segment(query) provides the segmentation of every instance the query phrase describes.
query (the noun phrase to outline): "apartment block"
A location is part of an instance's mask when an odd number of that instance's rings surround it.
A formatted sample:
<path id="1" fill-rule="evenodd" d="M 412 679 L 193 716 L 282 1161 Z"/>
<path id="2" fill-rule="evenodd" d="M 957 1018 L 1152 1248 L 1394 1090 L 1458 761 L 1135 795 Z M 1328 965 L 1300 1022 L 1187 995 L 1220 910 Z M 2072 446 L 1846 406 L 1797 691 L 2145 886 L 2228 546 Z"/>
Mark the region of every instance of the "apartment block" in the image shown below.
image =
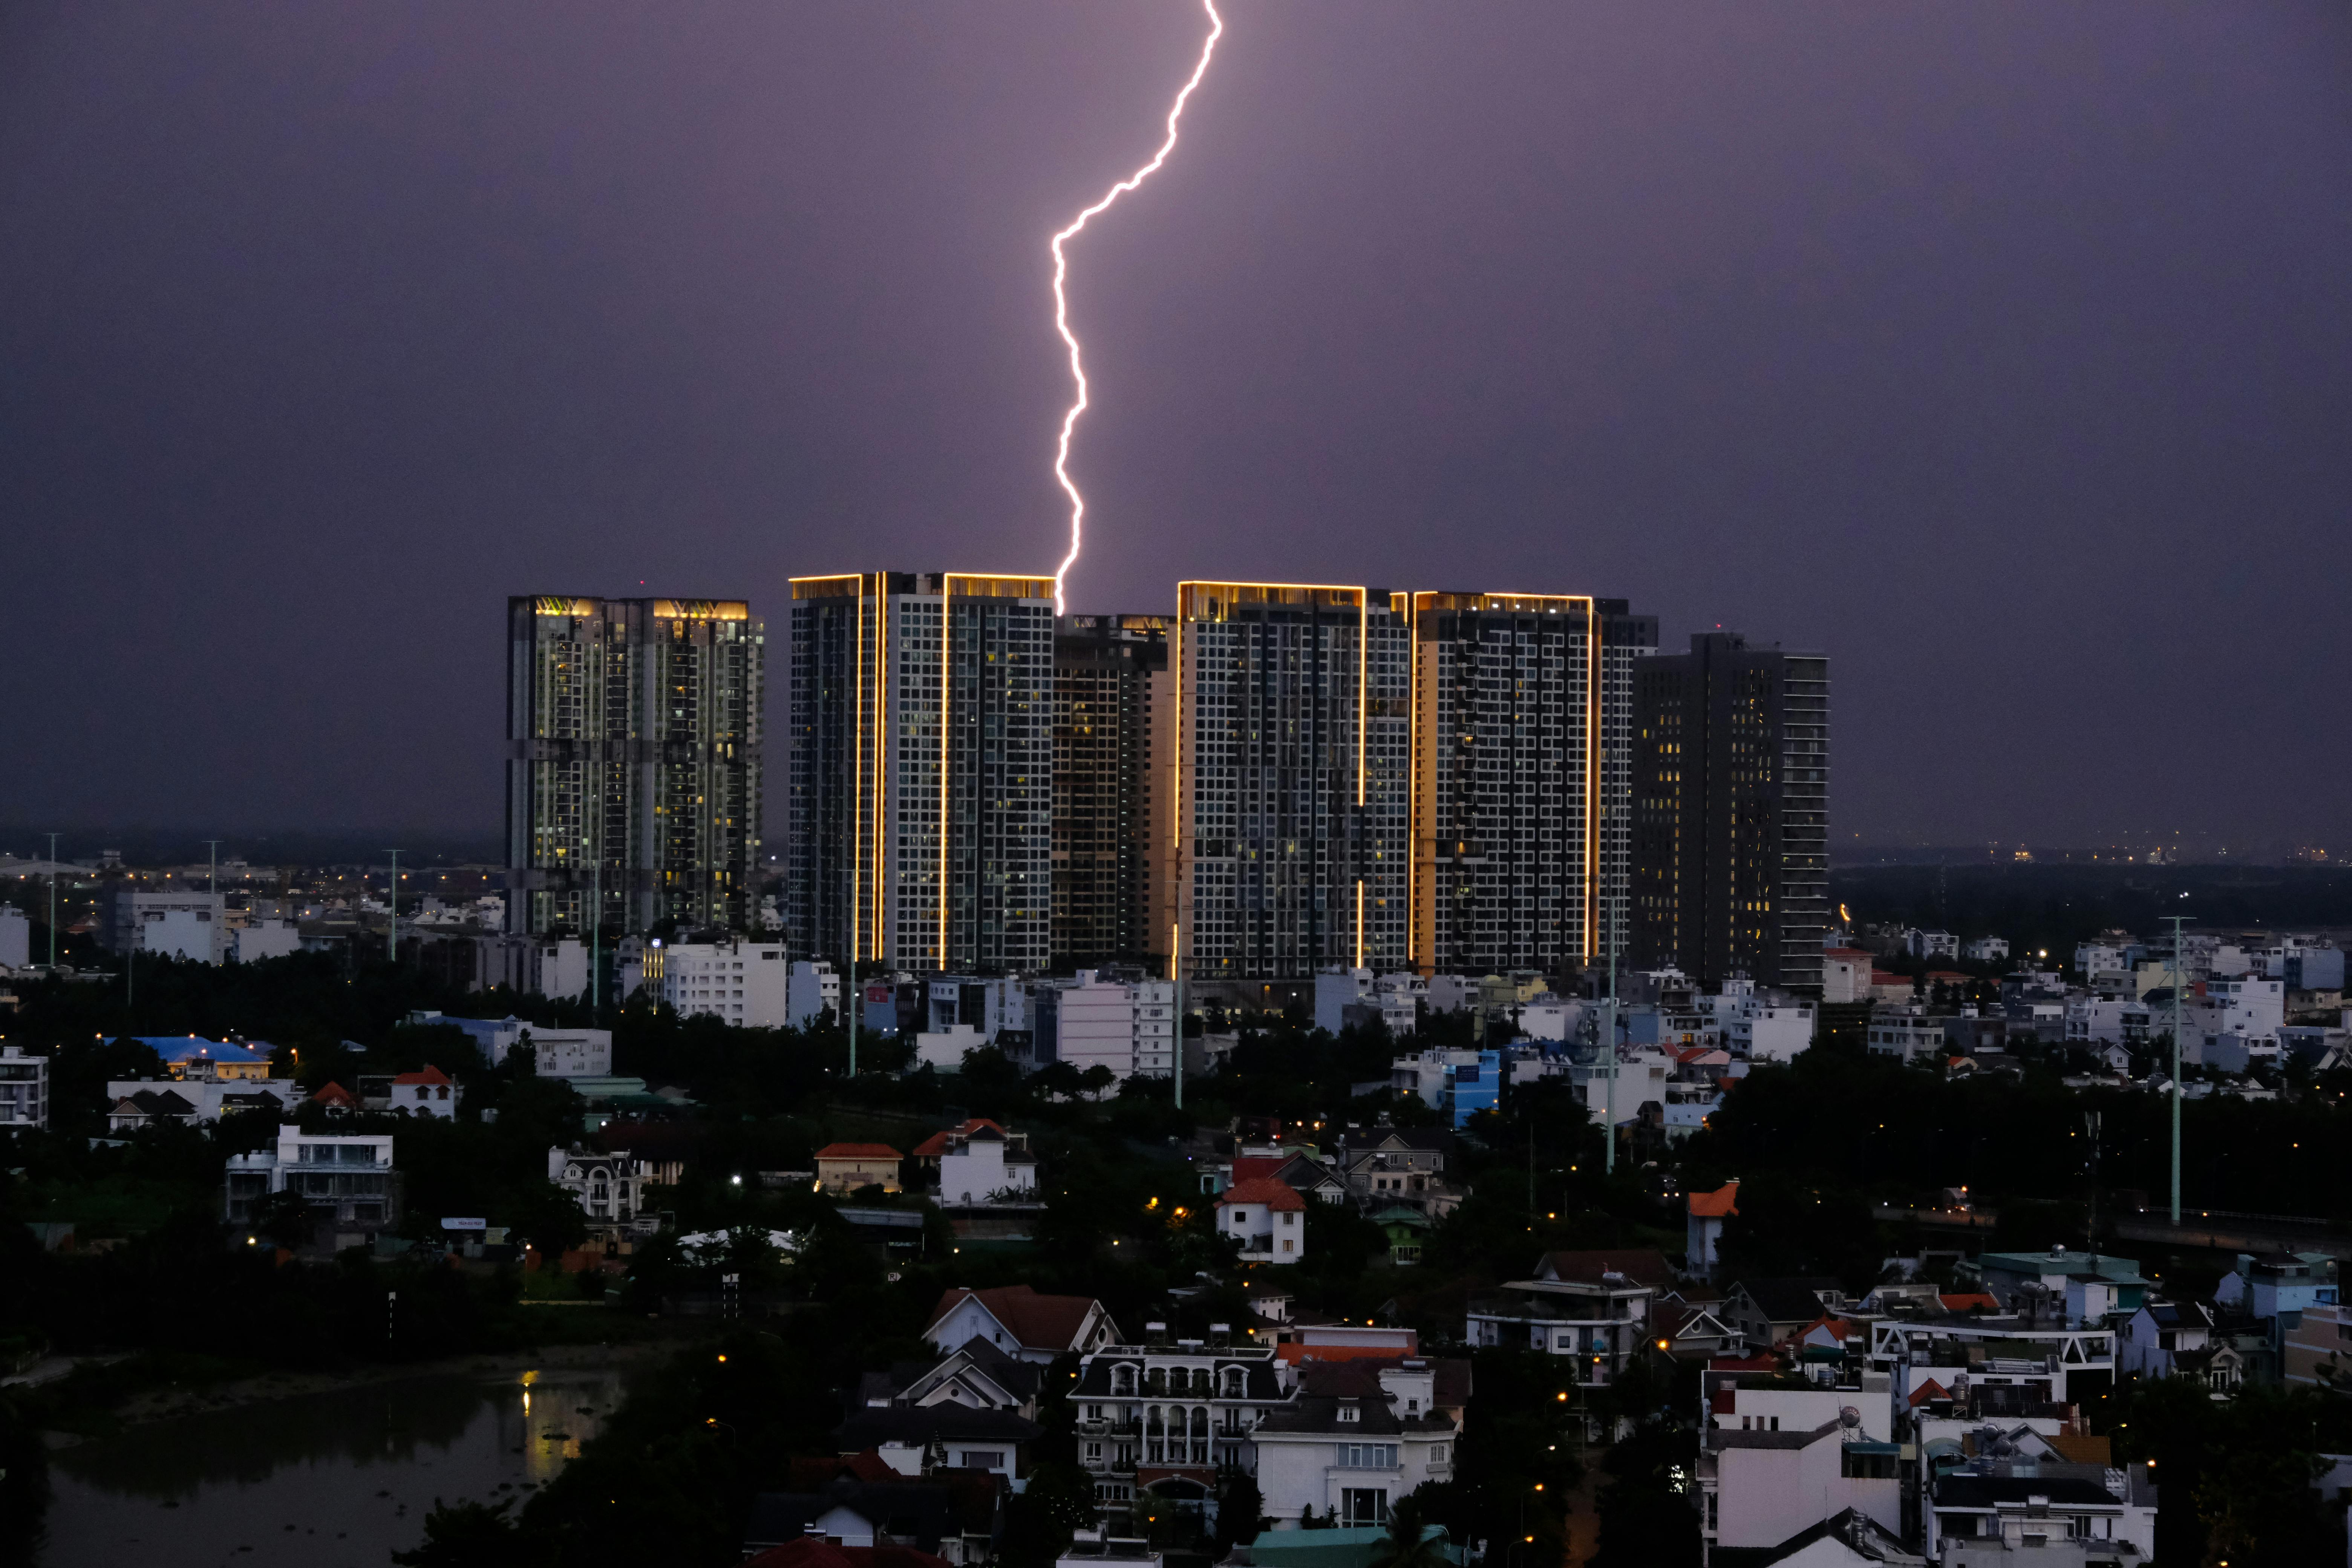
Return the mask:
<path id="1" fill-rule="evenodd" d="M 1328 965 L 1398 969 L 1408 958 L 1412 681 L 1410 607 L 1404 596 L 1362 587 L 1191 582 L 1181 584 L 1171 658 L 1176 713 L 1174 925 L 1180 962 L 1188 978 L 1244 989 L 1267 982 L 1307 980 Z"/>
<path id="2" fill-rule="evenodd" d="M 1759 984 L 1818 994 L 1822 985 L 1822 938 L 1827 926 L 1828 660 L 1751 645 L 1736 633 L 1694 635 L 1688 654 L 1644 658 L 1635 664 L 1631 961 L 1638 967 L 1677 967 L 1711 990 L 1739 973 Z"/>
<path id="3" fill-rule="evenodd" d="M 856 957 L 923 973 L 950 970 L 982 973 L 1043 969 L 1050 956 L 1055 609 L 1051 578 L 883 572 L 793 580 L 792 766 L 788 942 L 795 952 Z"/>
<path id="4" fill-rule="evenodd" d="M 1170 756 L 1173 722 L 1166 616 L 1064 616 L 1057 625 L 1055 645 L 1052 879 L 1052 962 L 1055 970 L 1136 963 L 1163 973 L 1172 935 L 1165 886 L 1173 861 Z"/>
<path id="5" fill-rule="evenodd" d="M 659 920 L 741 930 L 749 925 L 762 804 L 761 718 L 764 697 L 764 632 L 742 600 L 535 596 L 509 599 L 506 836 L 509 931 L 530 934 L 602 928 L 640 932 Z"/>

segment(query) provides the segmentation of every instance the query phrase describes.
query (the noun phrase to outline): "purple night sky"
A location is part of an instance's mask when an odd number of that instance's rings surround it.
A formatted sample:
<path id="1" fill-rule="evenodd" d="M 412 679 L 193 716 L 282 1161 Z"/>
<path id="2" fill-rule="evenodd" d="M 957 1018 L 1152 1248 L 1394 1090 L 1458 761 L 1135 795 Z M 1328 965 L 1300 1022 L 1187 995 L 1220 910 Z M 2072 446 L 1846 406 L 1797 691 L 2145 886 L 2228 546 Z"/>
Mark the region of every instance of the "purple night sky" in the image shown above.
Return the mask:
<path id="1" fill-rule="evenodd" d="M 1073 458 L 1093 509 L 1074 609 L 1163 611 L 1181 574 L 1622 595 L 1661 616 L 1669 647 L 1717 624 L 1833 657 L 1832 825 L 1836 842 L 2102 841 L 2128 831 L 2346 842 L 2351 742 L 2352 16 L 2337 0 L 2268 4 L 1314 4 L 1229 0 L 1227 34 L 1171 166 L 1073 243 L 1072 300 L 1097 395 Z M 1052 572 L 1066 522 L 1048 462 L 1066 384 L 1049 315 L 1045 237 L 1150 151 L 1203 29 L 1193 4 L 148 4 L 26 0 L 0 16 L 0 823 L 497 829 L 505 595 L 540 592 L 748 595 L 772 631 L 772 801 L 780 801 L 786 576 L 875 567 Z"/>

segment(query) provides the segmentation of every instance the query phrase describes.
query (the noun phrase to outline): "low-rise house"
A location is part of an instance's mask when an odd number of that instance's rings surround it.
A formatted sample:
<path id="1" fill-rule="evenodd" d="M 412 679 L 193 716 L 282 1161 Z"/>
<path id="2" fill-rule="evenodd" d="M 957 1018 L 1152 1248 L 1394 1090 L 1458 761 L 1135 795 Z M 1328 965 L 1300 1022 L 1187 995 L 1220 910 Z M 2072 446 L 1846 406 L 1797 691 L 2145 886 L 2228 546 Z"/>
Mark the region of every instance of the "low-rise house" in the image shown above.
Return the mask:
<path id="1" fill-rule="evenodd" d="M 49 1114 L 49 1058 L 44 1055 L 27 1054 L 16 1046 L 0 1047 L 0 1132 L 47 1127 Z"/>
<path id="2" fill-rule="evenodd" d="M 939 1192 L 942 1204 L 966 1205 L 993 1202 L 1025 1202 L 1035 1196 L 1037 1163 L 1030 1151 L 1027 1133 L 1011 1131 L 986 1119 L 970 1119 L 957 1128 L 938 1133 L 916 1147 L 913 1157 L 921 1164 L 935 1166 L 939 1173 Z"/>
<path id="3" fill-rule="evenodd" d="M 403 1114 L 435 1117 L 454 1121 L 458 1101 L 455 1083 L 436 1067 L 429 1064 L 418 1071 L 392 1075 L 363 1075 L 357 1079 L 361 1103 L 364 1110 L 395 1111 Z"/>
<path id="4" fill-rule="evenodd" d="M 171 1123 L 192 1124 L 199 1119 L 198 1108 L 178 1091 L 178 1086 L 137 1089 L 128 1095 L 111 1095 L 109 1114 L 110 1132 L 130 1132 Z M 110 1092 L 121 1086 L 109 1085 Z"/>
<path id="5" fill-rule="evenodd" d="M 1707 1306 L 1661 1300 L 1654 1302 L 1651 1327 L 1652 1347 L 1680 1362 L 1702 1362 L 1739 1354 L 1744 1349 L 1744 1336 L 1723 1322 Z"/>
<path id="6" fill-rule="evenodd" d="M 191 1035 L 179 1037 L 131 1037 L 156 1052 L 170 1078 L 210 1080 L 268 1079 L 271 1067 L 269 1048 L 213 1040 Z"/>
<path id="7" fill-rule="evenodd" d="M 1234 1343 L 1225 1325 L 1213 1325 L 1208 1341 L 1170 1341 L 1163 1323 L 1148 1324 L 1144 1344 L 1106 1343 L 1082 1359 L 1078 1380 L 1068 1394 L 1076 1417 L 1077 1460 L 1093 1479 L 1097 1505 L 1124 1514 L 1142 1490 L 1180 1502 L 1195 1502 L 1209 1493 L 1220 1470 L 1253 1468 L 1256 1458 L 1250 1441 L 1259 1423 L 1292 1394 L 1285 1367 L 1271 1346 Z"/>
<path id="8" fill-rule="evenodd" d="M 1393 1369 L 1370 1362 L 1307 1362 L 1298 1366 L 1299 1385 L 1293 1397 L 1270 1411 L 1255 1427 L 1255 1475 L 1265 1515 L 1279 1526 L 1300 1520 L 1308 1510 L 1348 1528 L 1385 1525 L 1393 1501 L 1424 1484 L 1454 1479 L 1454 1422 L 1432 1410 L 1430 1394 L 1406 1394 L 1405 1387 L 1434 1383 L 1428 1363 L 1400 1363 Z M 1420 1403 L 1419 1414 L 1404 1409 L 1408 1397 Z"/>
<path id="9" fill-rule="evenodd" d="M 2197 1303 L 2147 1300 L 2121 1325 L 2116 1337 L 2116 1370 L 2122 1374 L 2153 1378 L 2179 1374 L 2204 1375 L 2210 1368 L 2215 1348 L 2212 1319 L 2207 1309 Z"/>
<path id="10" fill-rule="evenodd" d="M 1433 1202 L 1452 1195 L 1445 1181 L 1447 1162 L 1454 1142 L 1454 1134 L 1443 1129 L 1375 1128 L 1348 1131 L 1340 1137 L 1338 1152 L 1338 1177 L 1349 1195 L 1362 1208 L 1385 1208 L 1401 1205 L 1429 1211 Z"/>
<path id="11" fill-rule="evenodd" d="M 1654 1289 L 1614 1270 L 1595 1270 L 1592 1279 L 1529 1279 L 1505 1284 L 1502 1296 L 1473 1300 L 1466 1310 L 1465 1340 L 1474 1346 L 1532 1350 L 1567 1361 L 1571 1381 L 1593 1386 L 1612 1384 L 1634 1357 L 1649 1350 L 1651 1309 Z"/>
<path id="12" fill-rule="evenodd" d="M 1375 1212 L 1368 1217 L 1388 1238 L 1391 1262 L 1400 1266 L 1416 1265 L 1420 1260 L 1423 1246 L 1434 1223 L 1420 1209 L 1400 1205 Z"/>
<path id="13" fill-rule="evenodd" d="M 865 1407 L 929 1405 L 952 1403 L 974 1409 L 1007 1411 L 1034 1420 L 1043 1373 L 1038 1365 L 1010 1354 L 984 1340 L 976 1338 L 930 1363 L 899 1363 L 884 1372 L 869 1372 L 862 1378 L 856 1403 Z"/>
<path id="14" fill-rule="evenodd" d="M 909 1482 L 875 1455 L 858 1455 L 839 1462 L 834 1477 L 803 1490 L 800 1484 L 816 1479 L 801 1461 L 794 1464 L 794 1490 L 758 1494 L 753 1500 L 742 1543 L 749 1562 L 763 1568 L 932 1568 L 984 1563 L 991 1555 L 1003 1488 L 989 1479 L 943 1472 L 929 1482 Z"/>
<path id="15" fill-rule="evenodd" d="M 2004 1310 L 2016 1311 L 2031 1306 L 2044 1313 L 2064 1301 L 2073 1321 L 2102 1321 L 2111 1311 L 2136 1312 L 2144 1301 L 2148 1286 L 2134 1259 L 2069 1249 L 2060 1245 L 2042 1253 L 1984 1253 L 1974 1266 L 1985 1290 L 1998 1300 Z"/>
<path id="16" fill-rule="evenodd" d="M 900 1192 L 899 1169 L 903 1156 L 893 1147 L 879 1143 L 835 1142 L 817 1150 L 814 1156 L 819 1187 L 835 1194 L 850 1194 L 868 1186 L 878 1186 L 887 1193 Z"/>
<path id="17" fill-rule="evenodd" d="M 1818 1421 L 1750 1415 L 1764 1425 L 1729 1428 L 1717 1416 L 1702 1435 L 1696 1479 L 1702 1539 L 1710 1558 L 1731 1552 L 1754 1553 L 1747 1560 L 1841 1563 L 1855 1559 L 1817 1554 L 1777 1558 L 1774 1551 L 1852 1514 L 1861 1514 L 1883 1532 L 1900 1532 L 1904 1524 L 1896 1445 L 1864 1436 L 1859 1420 L 1847 1421 L 1843 1406 Z"/>
<path id="18" fill-rule="evenodd" d="M 1905 1062 L 1932 1065 L 1943 1059 L 1946 1047 L 1945 1018 L 1915 1005 L 1896 1005 L 1874 1013 L 1865 1032 L 1865 1049 L 1869 1055 L 1893 1057 Z"/>
<path id="19" fill-rule="evenodd" d="M 1690 1194 L 1686 1198 L 1685 1270 L 1699 1280 L 1711 1279 L 1718 1262 L 1718 1247 L 1725 1220 L 1738 1213 L 1737 1200 L 1739 1184 L 1736 1180 L 1712 1192 Z"/>
<path id="20" fill-rule="evenodd" d="M 2152 1556 L 2158 1494 L 2152 1468 L 2143 1463 L 2122 1467 L 2050 1460 L 1978 1458 L 1950 1468 L 1930 1468 L 1923 1521 L 1925 1549 L 1948 1568 L 1994 1568 L 2022 1551 L 2034 1562 L 2064 1561 L 2049 1555 L 2053 1550 L 2083 1552 L 2085 1561 L 2145 1562 Z"/>
<path id="21" fill-rule="evenodd" d="M 315 1135 L 285 1126 L 272 1150 L 228 1156 L 225 1182 L 226 1217 L 233 1226 L 250 1221 L 269 1195 L 282 1191 L 297 1194 L 310 1205 L 317 1226 L 333 1231 L 337 1246 L 352 1245 L 397 1219 L 400 1208 L 399 1178 L 394 1165 L 394 1139 L 387 1134 Z"/>
<path id="22" fill-rule="evenodd" d="M 2339 1303 L 2336 1261 L 2325 1254 L 2278 1253 L 2260 1256 L 2237 1254 L 2236 1268 L 2219 1281 L 2212 1299 L 2218 1307 L 2266 1321 L 2317 1305 Z"/>
<path id="23" fill-rule="evenodd" d="M 1307 1249 L 1306 1201 L 1288 1184 L 1273 1177 L 1256 1177 L 1236 1183 L 1216 1199 L 1216 1222 L 1218 1232 L 1240 1241 L 1242 1261 L 1289 1265 L 1303 1261 Z"/>
<path id="24" fill-rule="evenodd" d="M 1498 1104 L 1502 1076 L 1501 1053 L 1497 1050 L 1431 1049 L 1393 1058 L 1390 1084 L 1397 1093 L 1412 1095 L 1438 1110 L 1449 1127 L 1461 1128 L 1479 1110 L 1494 1109 Z"/>
<path id="25" fill-rule="evenodd" d="M 572 1195 L 592 1224 L 630 1226 L 646 1218 L 644 1212 L 645 1190 L 651 1168 L 625 1151 L 607 1153 L 574 1145 L 569 1148 L 551 1146 L 547 1160 L 548 1179 Z"/>
<path id="26" fill-rule="evenodd" d="M 982 1470 L 1017 1483 L 1027 1478 L 1029 1447 L 1045 1430 L 1039 1424 L 1009 1409 L 975 1407 L 950 1400 L 934 1404 L 892 1404 L 855 1408 L 835 1435 L 843 1455 L 872 1450 L 901 1475 L 927 1478 L 943 1469 Z"/>
<path id="27" fill-rule="evenodd" d="M 1959 955 L 1965 961 L 1988 963 L 2007 962 L 2011 955 L 2011 943 L 2005 939 L 1995 936 L 1982 936 L 1970 940 L 1962 946 Z"/>
<path id="28" fill-rule="evenodd" d="M 1041 1295 L 1026 1284 L 976 1290 L 961 1287 L 945 1291 L 922 1335 L 942 1352 L 955 1350 L 978 1338 L 1020 1360 L 1047 1365 L 1063 1353 L 1090 1353 L 1115 1341 L 1118 1330 L 1098 1300 L 1089 1297 Z"/>
<path id="29" fill-rule="evenodd" d="M 2290 1386 L 2314 1388 L 2352 1397 L 2352 1308 L 2339 1302 L 2313 1303 L 2296 1312 L 2293 1325 L 2282 1325 L 2280 1369 L 2282 1380 Z"/>
<path id="30" fill-rule="evenodd" d="M 1833 1279 L 1808 1278 L 1750 1278 L 1735 1282 L 1728 1288 L 1718 1318 L 1741 1333 L 1750 1350 L 1765 1351 L 1788 1342 L 1827 1312 L 1843 1310 L 1843 1292 Z"/>

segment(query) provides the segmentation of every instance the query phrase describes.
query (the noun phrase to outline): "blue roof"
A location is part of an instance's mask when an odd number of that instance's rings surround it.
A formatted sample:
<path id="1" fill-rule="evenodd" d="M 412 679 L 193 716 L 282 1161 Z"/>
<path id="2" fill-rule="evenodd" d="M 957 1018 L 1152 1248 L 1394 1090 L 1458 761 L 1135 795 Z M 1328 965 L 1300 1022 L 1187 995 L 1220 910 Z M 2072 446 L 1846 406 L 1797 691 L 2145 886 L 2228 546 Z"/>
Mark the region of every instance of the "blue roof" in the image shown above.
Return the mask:
<path id="1" fill-rule="evenodd" d="M 173 1036 L 170 1037 L 131 1037 L 135 1040 L 152 1048 L 166 1064 L 194 1059 L 232 1063 L 252 1063 L 268 1061 L 268 1052 L 258 1052 L 231 1043 L 213 1041 L 195 1036 Z"/>

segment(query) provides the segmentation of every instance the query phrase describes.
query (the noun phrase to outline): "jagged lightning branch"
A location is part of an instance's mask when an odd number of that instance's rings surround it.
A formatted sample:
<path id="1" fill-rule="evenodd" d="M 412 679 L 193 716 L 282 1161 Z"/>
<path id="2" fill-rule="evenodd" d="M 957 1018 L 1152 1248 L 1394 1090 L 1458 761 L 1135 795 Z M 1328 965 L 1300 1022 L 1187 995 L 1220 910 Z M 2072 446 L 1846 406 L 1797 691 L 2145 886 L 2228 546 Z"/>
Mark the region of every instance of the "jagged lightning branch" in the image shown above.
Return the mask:
<path id="1" fill-rule="evenodd" d="M 1161 167 L 1177 144 L 1179 121 L 1189 98 L 1202 82 L 1224 26 L 1213 0 L 1202 0 L 1211 24 L 1196 68 L 1176 97 L 1168 116 L 1166 139 L 1150 162 L 1116 184 L 1066 227 L 1054 235 L 1050 245 L 1054 261 L 1053 289 L 1055 304 L 1055 326 L 1066 346 L 1076 394 L 1062 422 L 1055 466 L 1055 476 L 1071 502 L 1071 541 L 1068 553 L 1054 575 L 1056 614 L 1066 611 L 1064 579 L 1079 556 L 1083 540 L 1084 499 L 1066 467 L 1076 424 L 1089 405 L 1088 384 L 1083 369 L 1080 344 L 1069 327 L 1066 285 L 1068 269 L 1064 244 L 1083 230 L 1090 219 L 1110 207 L 1119 196 L 1130 192 Z"/>

